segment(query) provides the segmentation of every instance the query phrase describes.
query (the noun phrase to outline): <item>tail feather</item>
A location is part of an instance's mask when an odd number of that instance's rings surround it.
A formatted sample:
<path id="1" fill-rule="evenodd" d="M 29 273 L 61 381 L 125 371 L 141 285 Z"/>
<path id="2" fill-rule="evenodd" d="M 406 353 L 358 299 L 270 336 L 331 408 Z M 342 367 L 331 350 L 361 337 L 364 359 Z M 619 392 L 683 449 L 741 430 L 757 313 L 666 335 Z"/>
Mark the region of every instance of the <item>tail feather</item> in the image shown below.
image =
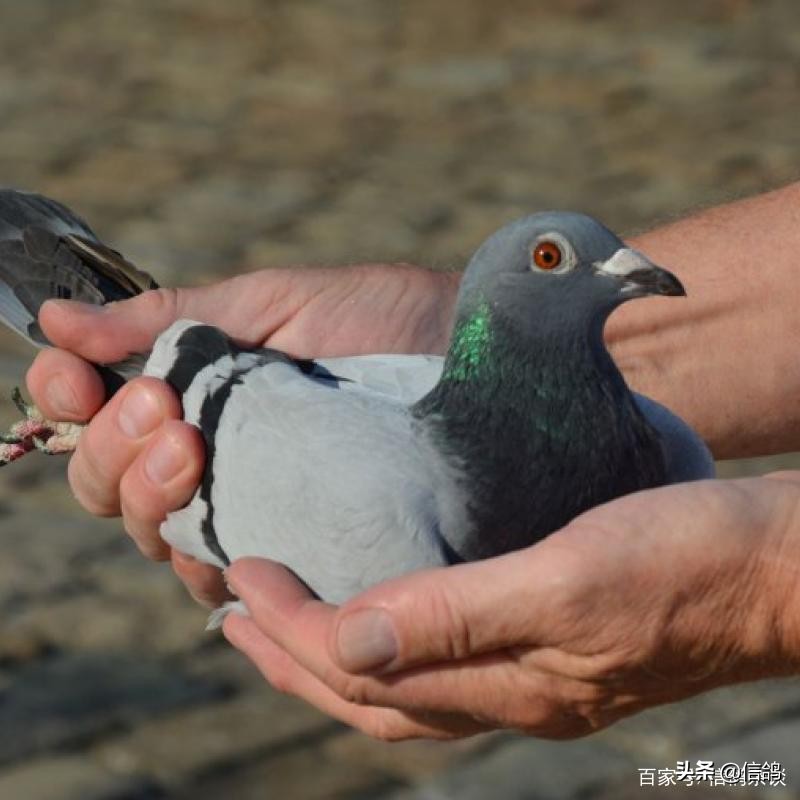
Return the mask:
<path id="1" fill-rule="evenodd" d="M 128 261 L 118 252 L 97 241 L 92 241 L 76 235 L 69 235 L 64 238 L 65 243 L 73 253 L 77 255 L 98 274 L 110 282 L 109 292 L 123 292 L 129 297 L 151 289 L 158 288 L 158 285 L 151 276 Z"/>
<path id="2" fill-rule="evenodd" d="M 64 206 L 48 198 L 11 189 L 1 189 L 0 194 L 0 321 L 38 347 L 49 343 L 37 323 L 39 310 L 46 300 L 55 298 L 72 299 L 98 304 L 125 299 L 158 286 L 153 278 L 130 263 L 122 255 L 101 243 L 86 222 Z"/>
<path id="3" fill-rule="evenodd" d="M 58 235 L 75 234 L 97 241 L 97 237 L 85 221 L 63 205 L 51 199 L 35 194 L 12 189 L 0 189 L 0 240 L 21 239 L 26 228 L 31 227 L 42 227 Z"/>

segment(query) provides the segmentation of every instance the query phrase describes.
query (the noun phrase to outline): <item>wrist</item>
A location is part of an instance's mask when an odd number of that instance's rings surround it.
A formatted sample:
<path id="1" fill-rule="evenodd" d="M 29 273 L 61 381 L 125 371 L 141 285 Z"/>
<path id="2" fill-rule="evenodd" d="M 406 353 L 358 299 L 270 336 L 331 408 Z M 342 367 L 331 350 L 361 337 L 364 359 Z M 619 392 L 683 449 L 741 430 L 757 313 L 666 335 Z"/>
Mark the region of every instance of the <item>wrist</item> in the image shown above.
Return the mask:
<path id="1" fill-rule="evenodd" d="M 787 472 L 735 483 L 745 487 L 758 524 L 749 527 L 749 546 L 732 548 L 739 553 L 740 567 L 734 571 L 740 575 L 739 585 L 725 592 L 729 602 L 737 611 L 726 631 L 725 645 L 735 656 L 731 679 L 723 683 L 772 678 L 800 674 L 800 562 L 800 472 Z"/>
<path id="2" fill-rule="evenodd" d="M 769 660 L 775 677 L 800 674 L 800 471 L 770 473 L 762 480 L 775 486 L 779 484 L 783 495 L 783 501 L 775 514 L 782 520 L 774 535 L 766 544 L 760 556 L 759 575 L 760 591 L 769 603 L 769 615 L 763 628 L 772 627 L 774 644 Z"/>
<path id="3" fill-rule="evenodd" d="M 703 482 L 675 487 L 681 510 L 673 519 L 671 533 L 652 542 L 651 548 L 656 555 L 663 546 L 662 564 L 668 565 L 664 603 L 656 604 L 659 633 L 654 640 L 659 645 L 652 661 L 655 673 L 673 676 L 690 694 L 726 685 L 800 673 L 800 624 L 794 609 L 800 608 L 800 591 L 797 587 L 798 554 L 800 550 L 800 527 L 796 523 L 800 501 L 800 471 L 782 480 L 766 478 Z"/>
<path id="4" fill-rule="evenodd" d="M 800 297 L 800 282 L 796 281 L 795 256 L 800 244 L 797 210 L 800 205 L 800 182 L 779 190 L 706 211 L 632 239 L 631 245 L 677 274 L 686 287 L 688 298 L 682 302 L 653 299 L 622 308 L 612 316 L 605 331 L 611 352 L 632 387 L 653 398 L 683 417 L 706 441 L 717 458 L 732 458 L 791 451 L 800 448 L 800 411 L 792 400 L 800 378 L 794 345 L 800 333 L 796 310 Z M 753 242 L 761 243 L 758 258 L 751 256 Z"/>

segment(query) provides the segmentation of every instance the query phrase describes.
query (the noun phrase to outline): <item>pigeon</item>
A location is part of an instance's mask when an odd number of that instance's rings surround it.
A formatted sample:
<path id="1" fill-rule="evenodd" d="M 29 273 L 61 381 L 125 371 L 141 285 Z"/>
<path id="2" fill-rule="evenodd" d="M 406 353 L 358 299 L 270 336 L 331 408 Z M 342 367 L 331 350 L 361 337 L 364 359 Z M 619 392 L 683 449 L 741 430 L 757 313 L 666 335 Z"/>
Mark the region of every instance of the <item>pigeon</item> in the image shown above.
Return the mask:
<path id="1" fill-rule="evenodd" d="M 267 557 L 286 565 L 320 598 L 337 604 L 381 581 L 415 570 L 486 558 L 530 546 L 590 508 L 629 493 L 666 484 L 714 477 L 714 463 L 704 442 L 686 423 L 659 403 L 630 391 L 602 341 L 605 319 L 623 302 L 652 295 L 685 296 L 680 280 L 632 249 L 593 217 L 573 212 L 540 212 L 512 222 L 491 235 L 473 255 L 462 277 L 447 355 L 377 355 L 299 360 L 275 349 L 242 346 L 215 326 L 179 319 L 158 337 L 150 354 L 134 354 L 122 364 L 97 365 L 109 375 L 109 390 L 138 371 L 167 381 L 181 397 L 185 420 L 198 427 L 206 444 L 206 461 L 199 488 L 187 506 L 168 515 L 161 536 L 176 549 L 223 568 L 243 556 Z M 50 296 L 102 303 L 156 287 L 155 281 L 101 242 L 81 219 L 55 201 L 7 190 L 0 193 L 0 318 L 36 345 L 47 343 L 35 322 L 40 304 Z M 56 427 L 26 406 L 28 427 L 39 425 L 38 446 L 45 451 Z"/>

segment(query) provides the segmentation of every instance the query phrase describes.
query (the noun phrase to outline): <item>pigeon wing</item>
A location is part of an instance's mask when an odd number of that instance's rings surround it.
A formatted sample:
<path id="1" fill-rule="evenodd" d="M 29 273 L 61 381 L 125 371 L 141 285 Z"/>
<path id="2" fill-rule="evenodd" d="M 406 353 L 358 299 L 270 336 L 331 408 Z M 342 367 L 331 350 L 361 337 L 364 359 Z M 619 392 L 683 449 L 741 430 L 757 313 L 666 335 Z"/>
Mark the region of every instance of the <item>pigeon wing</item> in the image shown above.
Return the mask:
<path id="1" fill-rule="evenodd" d="M 125 299 L 157 285 L 149 275 L 138 270 L 118 253 L 102 244 L 83 220 L 61 204 L 38 195 L 3 188 L 0 192 L 0 320 L 38 347 L 49 343 L 36 322 L 41 304 L 52 298 L 72 299 L 94 304 Z"/>
<path id="2" fill-rule="evenodd" d="M 343 391 L 353 387 L 359 391 L 365 388 L 384 394 L 406 404 L 413 404 L 433 388 L 441 375 L 444 359 L 440 356 L 428 355 L 384 354 L 347 357 L 318 359 L 314 362 L 317 366 L 317 370 L 324 370 L 340 379 Z"/>
<path id="3" fill-rule="evenodd" d="M 430 355 L 370 355 L 344 358 L 322 359 L 315 362 L 339 377 L 351 380 L 360 388 L 367 387 L 386 394 L 408 404 L 413 404 L 433 388 L 439 378 L 443 365 L 443 357 Z M 666 459 L 669 481 L 673 483 L 712 478 L 715 474 L 713 457 L 703 441 L 688 424 L 664 406 L 645 396 L 633 392 L 637 406 L 646 419 L 659 432 Z"/>
<path id="4" fill-rule="evenodd" d="M 273 350 L 248 351 L 214 346 L 205 332 L 206 345 L 194 351 L 214 354 L 203 363 L 195 362 L 194 375 L 183 393 L 185 418 L 199 426 L 207 444 L 206 470 L 200 489 L 186 508 L 170 515 L 162 527 L 162 536 L 178 549 L 219 566 L 245 556 L 268 557 L 287 565 L 324 599 L 337 603 L 380 581 L 416 569 L 449 563 L 447 549 L 438 532 L 438 488 L 457 490 L 442 460 L 419 438 L 405 402 L 338 376 L 315 364 L 297 364 Z M 193 323 L 178 323 L 158 340 L 146 373 L 168 377 L 177 362 L 176 353 L 187 353 Z"/>
<path id="5" fill-rule="evenodd" d="M 634 399 L 639 409 L 648 421 L 659 433 L 666 460 L 668 483 L 676 483 L 713 478 L 715 474 L 714 460 L 707 446 L 695 431 L 679 417 L 664 406 L 645 396 L 634 392 Z"/>

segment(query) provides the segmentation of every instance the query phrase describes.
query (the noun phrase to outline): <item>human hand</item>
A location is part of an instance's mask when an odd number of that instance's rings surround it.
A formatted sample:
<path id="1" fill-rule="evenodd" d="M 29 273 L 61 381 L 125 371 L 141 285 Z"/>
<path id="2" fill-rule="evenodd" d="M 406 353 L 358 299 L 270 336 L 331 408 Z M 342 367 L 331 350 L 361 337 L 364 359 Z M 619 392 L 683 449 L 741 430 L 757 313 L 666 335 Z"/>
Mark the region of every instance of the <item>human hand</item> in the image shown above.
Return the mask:
<path id="1" fill-rule="evenodd" d="M 28 374 L 28 388 L 38 407 L 51 419 L 82 422 L 90 419 L 69 466 L 70 485 L 79 501 L 92 513 L 107 516 L 122 514 L 126 529 L 146 556 L 160 560 L 171 558 L 176 571 L 199 601 L 216 606 L 226 595 L 219 571 L 170 549 L 157 533 L 167 513 L 184 505 L 194 493 L 203 465 L 203 445 L 197 429 L 181 421 L 181 404 L 167 385 L 150 377 L 130 381 L 105 405 L 105 391 L 98 375 L 88 362 L 113 363 L 135 352 L 147 352 L 158 334 L 181 316 L 217 325 L 230 335 L 252 345 L 268 344 L 300 357 L 380 352 L 442 352 L 446 344 L 459 276 L 399 265 L 316 269 L 263 270 L 197 289 L 161 289 L 100 308 L 66 301 L 52 301 L 43 306 L 39 322 L 55 348 L 40 352 Z"/>
<path id="2" fill-rule="evenodd" d="M 800 667 L 798 562 L 800 471 L 756 479 L 683 484 L 632 494 L 591 510 L 534 547 L 489 560 L 411 574 L 377 586 L 337 608 L 315 600 L 287 569 L 268 561 L 244 558 L 227 569 L 227 579 L 253 616 L 229 615 L 223 627 L 228 640 L 250 657 L 273 685 L 374 736 L 392 740 L 413 737 L 459 737 L 494 728 L 511 728 L 547 738 L 570 738 L 587 734 L 647 707 L 675 701 L 724 684 L 796 672 Z"/>

